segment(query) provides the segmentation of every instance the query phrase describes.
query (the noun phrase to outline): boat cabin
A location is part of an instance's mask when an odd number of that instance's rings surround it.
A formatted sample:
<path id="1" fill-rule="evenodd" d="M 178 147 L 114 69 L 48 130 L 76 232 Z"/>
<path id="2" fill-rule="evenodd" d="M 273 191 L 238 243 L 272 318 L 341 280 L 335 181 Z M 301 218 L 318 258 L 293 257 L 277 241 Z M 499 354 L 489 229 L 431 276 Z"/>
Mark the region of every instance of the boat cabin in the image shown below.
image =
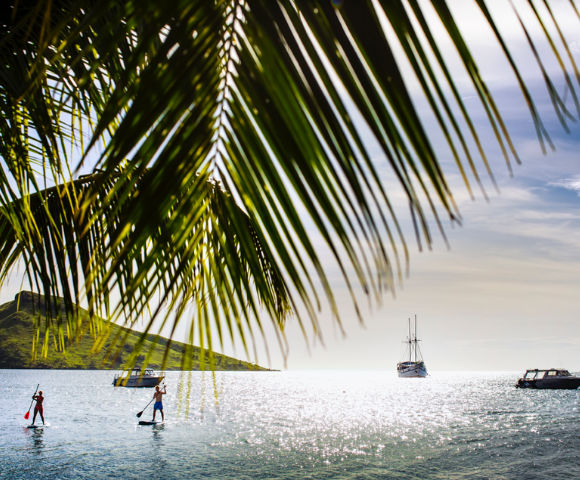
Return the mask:
<path id="1" fill-rule="evenodd" d="M 138 387 L 153 387 L 157 385 L 165 378 L 163 373 L 158 374 L 153 369 L 149 368 L 142 370 L 139 366 L 135 366 L 128 375 L 116 374 L 113 381 L 113 386 Z"/>
<path id="2" fill-rule="evenodd" d="M 145 369 L 145 370 L 142 374 L 142 371 L 140 367 L 134 367 L 131 372 L 129 376 L 142 376 L 140 375 L 147 376 L 156 376 L 156 374 L 154 370 L 149 368 Z"/>
<path id="3" fill-rule="evenodd" d="M 567 370 L 557 369 L 544 369 L 546 370 L 538 369 L 528 369 L 522 379 L 526 381 L 542 379 L 548 379 L 558 377 L 570 377 L 571 375 Z"/>

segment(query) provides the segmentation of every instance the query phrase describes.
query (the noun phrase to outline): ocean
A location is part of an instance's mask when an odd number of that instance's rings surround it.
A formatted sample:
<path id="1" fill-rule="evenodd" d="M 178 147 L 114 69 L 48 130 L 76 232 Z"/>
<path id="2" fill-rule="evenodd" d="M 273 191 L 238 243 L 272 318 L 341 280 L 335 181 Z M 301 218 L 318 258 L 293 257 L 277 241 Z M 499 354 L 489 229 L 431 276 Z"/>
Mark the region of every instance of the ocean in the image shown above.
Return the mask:
<path id="1" fill-rule="evenodd" d="M 248 479 L 425 479 L 535 479 L 580 478 L 580 426 L 579 391 L 519 390 L 513 385 L 522 372 L 434 372 L 426 379 L 399 379 L 394 372 L 167 372 L 167 394 L 164 401 L 166 422 L 153 426 L 139 426 L 135 414 L 143 409 L 152 397 L 152 389 L 115 388 L 111 384 L 115 371 L 0 370 L 0 479 L 73 479 L 128 478 L 177 479 L 185 478 Z M 45 418 L 50 425 L 43 429 L 29 430 L 23 417 L 38 382 L 45 397 Z M 152 410 L 150 405 L 140 419 L 151 420 Z"/>

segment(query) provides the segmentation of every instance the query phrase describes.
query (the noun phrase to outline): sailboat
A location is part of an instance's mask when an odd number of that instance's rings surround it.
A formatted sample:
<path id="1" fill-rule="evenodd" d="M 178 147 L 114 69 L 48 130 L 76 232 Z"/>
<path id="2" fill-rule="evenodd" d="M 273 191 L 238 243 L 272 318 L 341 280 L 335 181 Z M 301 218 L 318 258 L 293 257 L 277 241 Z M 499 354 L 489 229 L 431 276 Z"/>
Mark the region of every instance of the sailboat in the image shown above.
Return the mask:
<path id="1" fill-rule="evenodd" d="M 406 346 L 404 353 L 405 360 L 398 363 L 397 366 L 398 377 L 427 377 L 427 370 L 421 354 L 417 337 L 417 319 L 415 314 L 414 328 L 414 332 L 411 331 L 411 320 L 408 321 L 408 334 L 407 339 L 402 342 L 407 345 Z M 408 351 L 408 361 L 406 359 Z"/>

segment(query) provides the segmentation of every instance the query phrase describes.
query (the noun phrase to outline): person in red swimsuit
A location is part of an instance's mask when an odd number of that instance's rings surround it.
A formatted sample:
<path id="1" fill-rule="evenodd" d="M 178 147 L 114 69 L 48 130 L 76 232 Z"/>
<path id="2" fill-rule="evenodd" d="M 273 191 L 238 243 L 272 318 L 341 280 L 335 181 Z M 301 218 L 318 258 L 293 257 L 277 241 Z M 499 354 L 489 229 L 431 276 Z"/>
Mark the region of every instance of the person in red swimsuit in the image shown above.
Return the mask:
<path id="1" fill-rule="evenodd" d="M 40 416 L 42 420 L 44 426 L 45 422 L 43 414 L 43 403 L 44 399 L 42 390 L 41 392 L 40 390 L 37 395 L 32 396 L 33 400 L 36 400 L 36 404 L 34 409 L 34 413 L 32 425 L 33 423 L 34 425 L 37 414 L 40 413 Z"/>

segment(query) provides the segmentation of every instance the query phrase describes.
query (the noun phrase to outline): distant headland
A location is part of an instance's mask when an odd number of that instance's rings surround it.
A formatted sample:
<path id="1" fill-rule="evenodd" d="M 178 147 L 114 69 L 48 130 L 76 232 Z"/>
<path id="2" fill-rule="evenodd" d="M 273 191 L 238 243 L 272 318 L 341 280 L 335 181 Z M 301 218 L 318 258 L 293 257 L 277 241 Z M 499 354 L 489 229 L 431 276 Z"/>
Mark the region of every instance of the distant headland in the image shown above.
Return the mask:
<path id="1" fill-rule="evenodd" d="M 36 358 L 32 361 L 33 321 L 33 312 L 46 315 L 46 306 L 45 297 L 31 292 L 24 291 L 13 301 L 0 305 L 0 369 L 78 369 L 101 370 L 122 369 L 141 333 L 112 324 L 107 324 L 110 331 L 102 349 L 97 354 L 90 354 L 94 339 L 85 334 L 79 343 L 67 341 L 66 353 L 57 352 L 51 339 L 47 357 L 40 356 L 40 346 Z M 201 358 L 202 353 L 200 347 L 187 347 L 183 342 L 172 341 L 164 370 L 202 370 L 202 363 L 205 370 L 210 370 L 208 351 L 204 352 L 204 363 Z M 213 353 L 214 371 L 271 371 L 272 370 L 218 353 Z M 160 368 L 168 340 L 167 338 L 149 334 L 145 342 L 139 359 L 143 360 L 152 347 L 154 350 L 147 365 L 148 368 Z M 129 334 L 122 348 L 122 352 L 115 360 L 114 365 L 104 362 L 106 352 L 116 338 L 123 338 L 125 333 Z M 187 366 L 183 368 L 182 353 L 186 347 L 192 352 Z M 88 312 L 79 307 L 80 315 L 88 318 Z M 57 297 L 56 305 L 61 304 Z M 157 339 L 157 346 L 153 345 Z"/>

